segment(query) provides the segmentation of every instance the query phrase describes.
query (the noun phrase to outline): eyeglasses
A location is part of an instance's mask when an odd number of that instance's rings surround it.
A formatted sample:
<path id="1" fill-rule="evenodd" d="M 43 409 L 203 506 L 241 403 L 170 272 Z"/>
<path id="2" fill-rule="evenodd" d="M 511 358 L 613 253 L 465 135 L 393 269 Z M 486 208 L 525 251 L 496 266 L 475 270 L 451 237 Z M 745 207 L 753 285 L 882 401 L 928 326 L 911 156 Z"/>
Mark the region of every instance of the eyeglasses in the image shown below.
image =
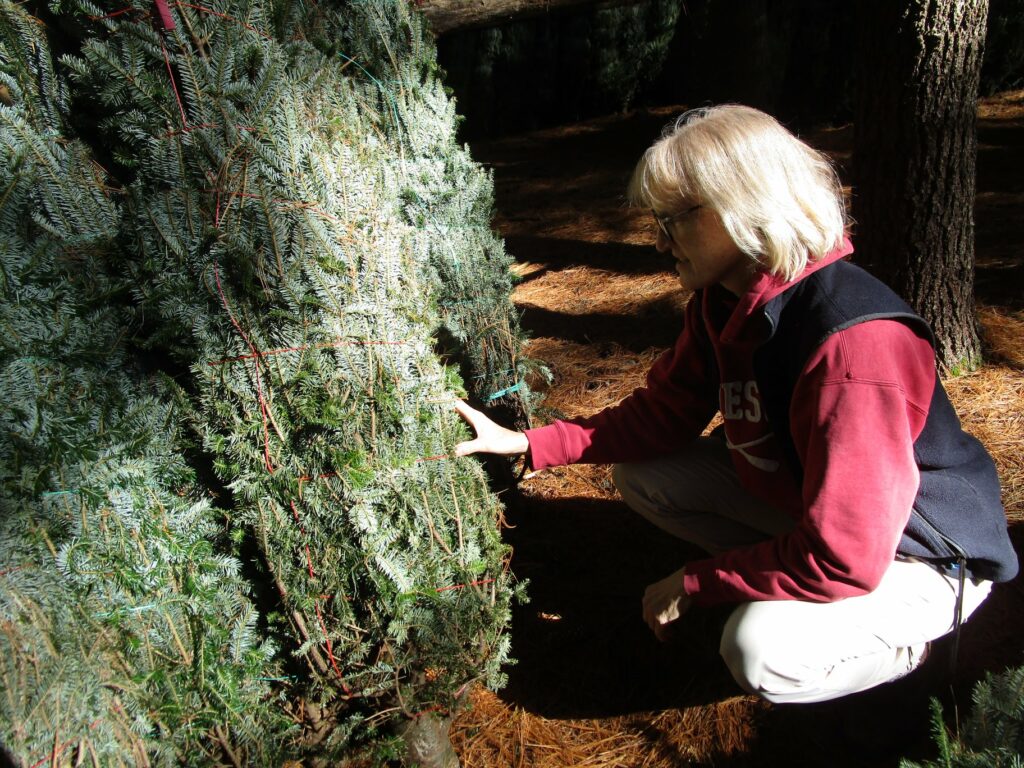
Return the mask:
<path id="1" fill-rule="evenodd" d="M 685 216 L 702 207 L 702 204 L 697 204 L 679 213 L 667 216 L 660 216 L 651 208 L 651 212 L 660 230 L 671 244 L 675 244 L 675 241 L 668 226 L 676 220 Z"/>

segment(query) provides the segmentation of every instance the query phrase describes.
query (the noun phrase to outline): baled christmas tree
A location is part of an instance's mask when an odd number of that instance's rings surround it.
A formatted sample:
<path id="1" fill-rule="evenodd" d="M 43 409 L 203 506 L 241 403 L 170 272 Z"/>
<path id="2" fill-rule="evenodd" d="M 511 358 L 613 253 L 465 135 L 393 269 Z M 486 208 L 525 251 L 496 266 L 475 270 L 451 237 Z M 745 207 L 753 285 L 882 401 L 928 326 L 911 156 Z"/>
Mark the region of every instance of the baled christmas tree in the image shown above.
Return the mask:
<path id="1" fill-rule="evenodd" d="M 0 176 L 0 389 L 4 394 L 0 417 L 4 438 L 0 445 L 0 742 L 26 764 L 172 765 L 184 754 L 210 764 L 240 749 L 255 762 L 271 760 L 290 728 L 263 677 L 274 668 L 274 647 L 258 640 L 255 612 L 236 560 L 219 549 L 218 517 L 182 460 L 173 387 L 140 373 L 127 357 L 124 342 L 131 316 L 117 296 L 127 293 L 124 279 L 108 273 L 119 216 L 107 193 L 107 182 L 82 144 L 65 139 L 66 91 L 54 70 L 42 28 L 16 4 L 0 3 L 0 144 L 5 150 Z"/>
<path id="2" fill-rule="evenodd" d="M 243 2 L 158 4 L 65 8 L 87 31 L 80 55 L 69 59 L 75 97 L 99 117 L 95 150 L 114 159 L 110 173 L 123 184 L 122 213 L 114 249 L 130 271 L 130 284 L 147 323 L 134 340 L 146 339 L 152 355 L 166 349 L 192 371 L 183 382 L 194 410 L 190 420 L 224 487 L 216 488 L 233 540 L 254 544 L 263 572 L 253 571 L 267 628 L 281 646 L 283 666 L 253 676 L 280 680 L 293 720 L 305 728 L 291 748 L 337 760 L 389 719 L 449 711 L 473 681 L 500 682 L 511 591 L 498 526 L 500 508 L 474 462 L 448 458 L 463 430 L 450 406 L 459 389 L 456 365 L 479 400 L 509 403 L 525 396 L 505 253 L 488 230 L 491 182 L 454 143 L 454 111 L 434 73 L 433 48 L 402 4 L 374 3 L 296 8 Z M 240 733 L 221 728 L 224 754 L 259 764 Z M 257 712 L 246 693 L 230 700 L 232 711 Z"/>

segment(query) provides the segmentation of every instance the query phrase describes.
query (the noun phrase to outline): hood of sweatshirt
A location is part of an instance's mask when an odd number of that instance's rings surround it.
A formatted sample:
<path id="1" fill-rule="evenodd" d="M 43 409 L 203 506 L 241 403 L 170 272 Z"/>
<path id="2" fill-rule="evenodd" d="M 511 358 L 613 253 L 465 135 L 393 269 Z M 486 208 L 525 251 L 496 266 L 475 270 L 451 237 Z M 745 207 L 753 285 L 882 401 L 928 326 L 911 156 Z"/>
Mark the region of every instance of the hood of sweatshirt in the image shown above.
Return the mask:
<path id="1" fill-rule="evenodd" d="M 760 271 L 751 286 L 738 300 L 720 334 L 720 340 L 725 343 L 735 342 L 753 332 L 760 336 L 764 329 L 759 322 L 751 322 L 752 317 L 761 315 L 757 312 L 771 300 L 817 271 L 852 254 L 854 250 L 850 240 L 844 237 L 841 245 L 821 258 L 808 263 L 804 270 L 795 278 L 789 281 L 765 271 Z M 709 310 L 708 303 L 711 291 L 704 295 L 704 313 L 707 318 Z"/>

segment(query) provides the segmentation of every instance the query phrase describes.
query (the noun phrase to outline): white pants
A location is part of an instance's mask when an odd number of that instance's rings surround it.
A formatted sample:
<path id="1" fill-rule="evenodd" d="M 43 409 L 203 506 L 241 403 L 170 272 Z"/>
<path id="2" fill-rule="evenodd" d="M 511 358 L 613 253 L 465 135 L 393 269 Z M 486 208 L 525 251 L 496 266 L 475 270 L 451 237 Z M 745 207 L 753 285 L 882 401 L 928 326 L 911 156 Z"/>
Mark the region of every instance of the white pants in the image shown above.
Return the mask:
<path id="1" fill-rule="evenodd" d="M 823 701 L 860 691 L 905 675 L 920 663 L 926 643 L 952 631 L 959 582 L 923 562 L 895 560 L 876 589 L 868 594 L 823 604 L 796 600 L 760 601 L 740 604 L 726 622 L 719 651 L 737 682 L 746 690 L 779 704 Z M 616 465 L 612 478 L 628 505 L 663 530 L 714 553 L 764 540 L 794 528 L 793 518 L 752 497 L 741 488 L 723 440 L 702 437 L 679 455 L 647 462 Z M 965 621 L 989 594 L 991 581 L 965 581 L 962 614 Z"/>

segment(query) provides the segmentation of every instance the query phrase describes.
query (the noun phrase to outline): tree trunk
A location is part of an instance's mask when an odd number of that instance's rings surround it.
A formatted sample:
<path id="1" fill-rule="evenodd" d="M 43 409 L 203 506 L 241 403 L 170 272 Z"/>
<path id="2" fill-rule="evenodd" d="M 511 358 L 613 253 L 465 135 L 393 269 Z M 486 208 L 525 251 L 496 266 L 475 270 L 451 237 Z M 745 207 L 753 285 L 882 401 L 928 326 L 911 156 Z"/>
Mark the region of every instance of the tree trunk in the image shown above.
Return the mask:
<path id="1" fill-rule="evenodd" d="M 854 134 L 854 218 L 857 223 L 857 260 L 890 285 L 930 323 L 936 335 L 938 363 L 947 371 L 965 370 L 980 364 L 981 356 L 974 301 L 974 218 L 977 96 L 989 0 L 864 0 L 857 4 L 860 64 Z"/>
<path id="2" fill-rule="evenodd" d="M 596 4 L 596 0 L 414 0 L 414 4 L 424 14 L 435 37 L 457 29 L 492 26 L 527 17 L 543 15 L 551 11 L 583 4 Z M 601 0 L 602 7 L 632 4 L 641 0 Z"/>

